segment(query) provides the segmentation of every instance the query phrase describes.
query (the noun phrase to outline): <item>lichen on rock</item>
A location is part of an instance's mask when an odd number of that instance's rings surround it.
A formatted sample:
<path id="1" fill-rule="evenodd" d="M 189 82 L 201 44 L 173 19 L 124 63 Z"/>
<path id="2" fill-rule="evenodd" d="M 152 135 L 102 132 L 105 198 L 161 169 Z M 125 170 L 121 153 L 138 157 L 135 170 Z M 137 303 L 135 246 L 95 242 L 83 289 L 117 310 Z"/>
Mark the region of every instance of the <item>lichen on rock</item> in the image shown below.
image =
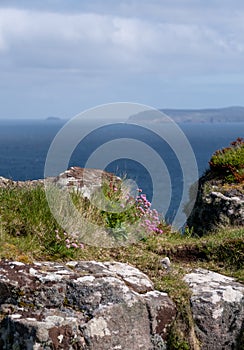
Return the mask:
<path id="1" fill-rule="evenodd" d="M 240 339 L 244 336 L 244 286 L 236 281 L 232 278 L 204 269 L 197 269 L 186 275 L 184 279 L 188 284 L 192 292 L 191 301 L 191 308 L 195 324 L 195 331 L 197 336 L 201 343 L 201 350 L 223 350 L 241 349 Z"/>
<path id="2" fill-rule="evenodd" d="M 125 264 L 114 262 L 108 262 L 102 263 L 93 261 L 73 262 L 62 264 L 51 262 L 41 262 L 30 264 L 6 261 L 0 261 L 0 348 L 4 350 L 20 349 L 25 350 L 74 349 L 95 350 L 129 349 L 158 350 L 162 349 L 162 344 L 166 345 L 167 332 L 175 317 L 176 311 L 175 306 L 166 293 L 155 291 L 152 283 L 147 276 L 134 267 Z M 154 344 L 156 338 L 158 346 Z"/>
<path id="3" fill-rule="evenodd" d="M 202 235 L 215 232 L 222 228 L 237 227 L 244 227 L 244 185 L 240 184 L 238 186 L 234 184 L 226 184 L 222 181 L 216 180 L 211 172 L 207 172 L 199 181 L 199 186 L 198 193 L 195 205 L 187 220 L 187 224 L 189 227 L 194 229 L 194 232 L 201 236 Z"/>

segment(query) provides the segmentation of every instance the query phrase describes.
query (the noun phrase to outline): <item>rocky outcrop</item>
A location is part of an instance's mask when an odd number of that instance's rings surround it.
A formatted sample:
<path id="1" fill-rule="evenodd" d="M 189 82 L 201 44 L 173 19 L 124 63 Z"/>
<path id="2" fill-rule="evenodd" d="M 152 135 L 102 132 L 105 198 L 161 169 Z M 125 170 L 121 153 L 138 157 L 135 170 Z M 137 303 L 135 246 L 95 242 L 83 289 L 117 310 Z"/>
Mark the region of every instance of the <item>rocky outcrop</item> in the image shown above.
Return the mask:
<path id="1" fill-rule="evenodd" d="M 118 262 L 107 262 L 101 263 L 93 261 L 81 262 L 70 262 L 63 264 L 47 262 L 28 264 L 18 262 L 0 261 L 0 350 L 49 350 L 53 349 L 106 350 L 118 349 L 125 350 L 159 350 L 165 349 L 168 329 L 174 319 L 176 311 L 175 306 L 166 293 L 156 291 L 148 277 L 135 268 Z"/>
<path id="2" fill-rule="evenodd" d="M 115 183 L 121 180 L 121 179 L 113 174 L 99 169 L 95 169 L 75 167 L 72 167 L 67 170 L 51 180 L 52 181 L 59 186 L 77 190 L 81 193 L 83 197 L 90 199 L 91 195 L 99 189 L 104 181 Z"/>
<path id="3" fill-rule="evenodd" d="M 193 228 L 195 233 L 202 235 L 206 233 L 213 232 L 224 227 L 235 227 L 237 226 L 244 227 L 244 185 L 239 184 L 237 189 L 234 185 L 226 185 L 213 180 L 214 179 L 208 180 L 209 174 L 201 178 L 199 182 L 199 188 L 196 202 L 192 212 L 189 216 L 187 221 L 187 225 Z"/>
<path id="4" fill-rule="evenodd" d="M 43 179 L 35 180 L 17 181 L 0 176 L 0 188 L 7 188 L 26 187 L 31 188 L 39 185 L 43 186 L 44 185 L 44 181 Z M 50 178 L 50 180 L 51 180 L 55 178 Z"/>
<path id="5" fill-rule="evenodd" d="M 83 168 L 77 167 L 72 167 L 55 177 L 50 177 L 45 179 L 21 181 L 15 181 L 0 176 L 0 187 L 4 188 L 9 187 L 33 187 L 39 185 L 44 185 L 45 180 L 47 184 L 52 183 L 62 188 L 67 188 L 77 190 L 85 197 L 89 199 L 94 192 L 99 189 L 104 181 L 111 182 L 114 184 L 122 180 L 120 178 L 111 173 L 98 169 Z"/>
<path id="6" fill-rule="evenodd" d="M 236 282 L 233 278 L 227 277 L 217 273 L 202 269 L 197 269 L 191 273 L 187 274 L 184 278 L 192 291 L 191 301 L 191 305 L 193 316 L 195 323 L 195 331 L 197 336 L 201 343 L 201 350 L 223 350 L 243 349 L 244 341 L 244 286 Z"/>

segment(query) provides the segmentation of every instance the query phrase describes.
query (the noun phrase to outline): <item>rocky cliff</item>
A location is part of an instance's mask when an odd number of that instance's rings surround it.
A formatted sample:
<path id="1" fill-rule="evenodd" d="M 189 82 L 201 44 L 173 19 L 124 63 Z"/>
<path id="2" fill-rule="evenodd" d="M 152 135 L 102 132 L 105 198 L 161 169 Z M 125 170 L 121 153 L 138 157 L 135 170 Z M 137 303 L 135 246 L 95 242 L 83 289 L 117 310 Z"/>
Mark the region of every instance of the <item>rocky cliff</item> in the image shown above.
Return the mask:
<path id="1" fill-rule="evenodd" d="M 202 235 L 210 232 L 214 232 L 221 228 L 228 227 L 244 227 L 244 184 L 229 184 L 215 179 L 210 171 L 200 179 L 198 193 L 196 202 L 192 212 L 189 217 L 187 223 L 188 226 L 193 228 L 195 233 Z"/>

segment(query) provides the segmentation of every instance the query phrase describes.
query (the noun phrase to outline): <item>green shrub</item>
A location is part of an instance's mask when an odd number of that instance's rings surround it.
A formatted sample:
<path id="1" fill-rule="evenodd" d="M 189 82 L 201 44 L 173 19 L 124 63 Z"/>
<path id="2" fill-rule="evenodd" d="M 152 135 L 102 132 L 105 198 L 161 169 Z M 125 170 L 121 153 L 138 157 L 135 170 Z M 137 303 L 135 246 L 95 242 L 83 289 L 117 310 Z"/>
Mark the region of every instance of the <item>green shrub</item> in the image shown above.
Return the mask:
<path id="1" fill-rule="evenodd" d="M 210 169 L 222 177 L 228 182 L 235 182 L 240 183 L 244 181 L 244 140 L 241 138 L 237 138 L 237 140 L 231 143 L 230 147 L 227 147 L 217 151 L 214 153 L 209 163 Z"/>

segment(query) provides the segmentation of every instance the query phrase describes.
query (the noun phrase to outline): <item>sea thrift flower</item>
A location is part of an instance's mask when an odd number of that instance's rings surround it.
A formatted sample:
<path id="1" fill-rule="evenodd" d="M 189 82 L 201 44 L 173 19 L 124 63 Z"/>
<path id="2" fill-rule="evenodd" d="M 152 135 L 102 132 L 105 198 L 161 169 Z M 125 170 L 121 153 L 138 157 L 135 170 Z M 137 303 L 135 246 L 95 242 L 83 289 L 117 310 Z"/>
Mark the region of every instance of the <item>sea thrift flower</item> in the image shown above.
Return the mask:
<path id="1" fill-rule="evenodd" d="M 146 229 L 147 231 L 152 232 L 159 234 L 163 233 L 163 231 L 157 227 L 160 225 L 160 221 L 159 214 L 156 209 L 151 209 L 151 202 L 147 200 L 146 196 L 145 194 L 141 194 L 137 196 L 136 200 L 136 204 L 138 212 L 137 212 L 136 216 L 140 217 L 141 221 L 140 225 Z"/>
<path id="2" fill-rule="evenodd" d="M 74 248 L 78 248 L 79 247 L 76 243 L 72 242 L 74 243 L 71 243 L 71 246 Z"/>
<path id="3" fill-rule="evenodd" d="M 64 232 L 60 232 L 60 234 L 58 230 L 55 230 L 57 242 L 58 240 L 61 244 L 62 241 L 67 249 L 73 248 L 76 249 L 83 249 L 84 247 L 84 245 L 83 244 L 78 242 L 77 239 L 74 239 L 75 235 L 77 238 L 78 232 L 74 234 L 69 235 L 68 233 Z"/>

